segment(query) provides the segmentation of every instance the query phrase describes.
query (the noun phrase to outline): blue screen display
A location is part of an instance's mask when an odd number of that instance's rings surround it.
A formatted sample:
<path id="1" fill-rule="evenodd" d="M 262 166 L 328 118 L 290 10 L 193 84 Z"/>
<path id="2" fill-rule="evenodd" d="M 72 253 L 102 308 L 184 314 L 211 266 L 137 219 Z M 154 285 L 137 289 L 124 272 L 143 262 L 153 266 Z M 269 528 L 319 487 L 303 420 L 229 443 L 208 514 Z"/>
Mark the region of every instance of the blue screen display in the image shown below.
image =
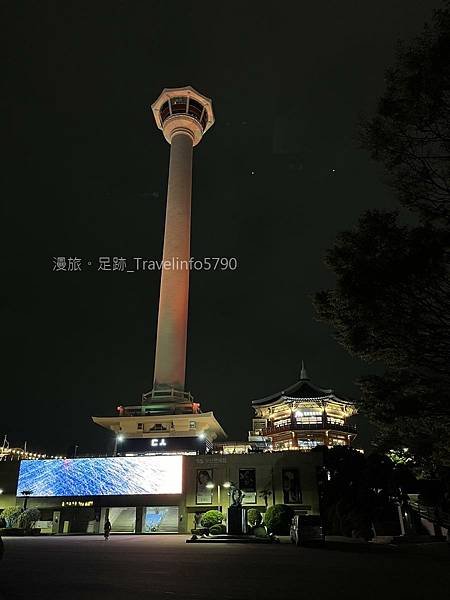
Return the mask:
<path id="1" fill-rule="evenodd" d="M 74 496 L 164 494 L 179 494 L 182 490 L 182 456 L 149 456 L 141 457 L 79 458 L 75 459 L 21 460 L 17 493 L 20 497 L 23 490 L 29 490 L 32 497 L 41 497 L 56 496 L 61 497 Z"/>

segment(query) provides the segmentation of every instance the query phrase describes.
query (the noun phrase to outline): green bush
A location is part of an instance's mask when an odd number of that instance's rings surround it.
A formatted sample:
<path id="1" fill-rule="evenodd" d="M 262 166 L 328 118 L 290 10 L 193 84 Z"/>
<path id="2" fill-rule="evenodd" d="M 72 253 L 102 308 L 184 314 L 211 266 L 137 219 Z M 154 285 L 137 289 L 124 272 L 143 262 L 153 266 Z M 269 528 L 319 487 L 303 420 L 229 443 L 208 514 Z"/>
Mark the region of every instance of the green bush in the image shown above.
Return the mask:
<path id="1" fill-rule="evenodd" d="M 268 508 L 265 514 L 264 523 L 267 528 L 268 532 L 277 535 L 289 535 L 290 525 L 294 512 L 290 507 L 282 504 L 278 504 Z"/>
<path id="2" fill-rule="evenodd" d="M 40 511 L 36 508 L 29 508 L 22 512 L 21 513 L 18 519 L 18 523 L 20 528 L 26 529 L 30 529 L 34 527 L 36 521 L 40 520 Z"/>
<path id="3" fill-rule="evenodd" d="M 252 508 L 247 511 L 247 521 L 250 526 L 255 527 L 260 526 L 263 520 L 261 512 L 258 509 Z"/>
<path id="4" fill-rule="evenodd" d="M 265 527 L 261 525 L 254 527 L 254 528 L 252 532 L 254 536 L 259 537 L 267 537 L 267 532 Z"/>
<path id="5" fill-rule="evenodd" d="M 209 510 L 202 515 L 201 521 L 201 525 L 204 527 L 210 528 L 215 525 L 221 524 L 223 520 L 223 516 L 221 512 L 216 510 Z"/>
<path id="6" fill-rule="evenodd" d="M 213 525 L 209 530 L 209 533 L 212 535 L 218 535 L 226 533 L 226 527 L 222 524 L 215 524 L 217 525 Z"/>
<path id="7" fill-rule="evenodd" d="M 12 528 L 16 526 L 19 518 L 21 514 L 22 510 L 21 508 L 14 506 L 6 507 L 1 514 L 2 518 L 5 520 L 7 528 Z"/>

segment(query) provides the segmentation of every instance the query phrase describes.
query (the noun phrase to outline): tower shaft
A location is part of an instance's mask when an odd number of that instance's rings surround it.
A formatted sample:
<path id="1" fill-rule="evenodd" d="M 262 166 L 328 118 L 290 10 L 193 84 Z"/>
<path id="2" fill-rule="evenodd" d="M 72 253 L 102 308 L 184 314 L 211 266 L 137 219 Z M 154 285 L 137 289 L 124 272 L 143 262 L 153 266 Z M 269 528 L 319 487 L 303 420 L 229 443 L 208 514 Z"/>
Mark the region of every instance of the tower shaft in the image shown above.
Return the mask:
<path id="1" fill-rule="evenodd" d="M 190 239 L 191 215 L 192 171 L 193 139 L 188 132 L 180 131 L 173 134 L 171 142 L 165 228 L 158 320 L 154 377 L 154 389 L 170 387 L 184 391 L 185 377 L 188 314 Z"/>
<path id="2" fill-rule="evenodd" d="M 186 354 L 189 289 L 191 210 L 193 147 L 200 142 L 204 134 L 214 124 L 214 119 L 211 100 L 201 94 L 190 86 L 179 88 L 165 88 L 151 107 L 157 126 L 162 131 L 167 142 L 171 144 L 163 254 L 157 333 L 153 391 L 143 395 L 143 405 L 152 402 L 158 404 L 164 398 L 175 405 L 170 410 L 182 410 L 174 404 L 187 402 L 190 410 L 197 410 L 192 401 L 192 397 L 185 389 Z"/>

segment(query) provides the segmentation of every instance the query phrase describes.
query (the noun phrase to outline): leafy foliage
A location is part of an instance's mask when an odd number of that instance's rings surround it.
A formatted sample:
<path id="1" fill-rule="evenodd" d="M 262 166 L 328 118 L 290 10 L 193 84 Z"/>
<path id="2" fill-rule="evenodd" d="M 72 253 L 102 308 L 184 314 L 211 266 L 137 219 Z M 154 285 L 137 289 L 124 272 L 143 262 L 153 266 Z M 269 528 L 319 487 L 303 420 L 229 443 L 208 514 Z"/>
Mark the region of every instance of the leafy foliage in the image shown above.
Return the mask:
<path id="1" fill-rule="evenodd" d="M 30 529 L 34 527 L 36 522 L 40 519 L 40 511 L 36 508 L 30 508 L 23 511 L 20 515 L 18 521 L 19 527 L 26 529 Z"/>
<path id="2" fill-rule="evenodd" d="M 223 515 L 220 511 L 216 510 L 209 510 L 203 514 L 201 521 L 201 525 L 204 527 L 209 528 L 213 527 L 214 525 L 218 525 L 222 523 L 223 519 Z"/>
<path id="3" fill-rule="evenodd" d="M 22 510 L 21 508 L 14 506 L 6 507 L 1 514 L 2 518 L 6 521 L 6 526 L 10 528 L 16 526 L 19 518 L 21 514 Z"/>
<path id="4" fill-rule="evenodd" d="M 282 504 L 277 504 L 268 508 L 264 516 L 264 523 L 267 528 L 268 532 L 277 535 L 288 535 L 292 518 L 294 514 L 293 510 L 289 506 Z"/>
<path id="5" fill-rule="evenodd" d="M 378 534 L 387 526 L 387 534 L 399 533 L 399 527 L 396 503 L 405 499 L 402 489 L 415 484 L 415 478 L 401 467 L 397 469 L 389 458 L 380 454 L 372 454 L 367 457 L 353 449 L 348 447 L 336 447 L 324 450 L 324 469 L 327 475 L 322 478 L 320 488 L 321 510 L 326 522 L 326 529 L 329 534 L 334 534 L 371 539 L 374 533 L 373 526 Z"/>
<path id="6" fill-rule="evenodd" d="M 272 495 L 272 491 L 267 487 L 266 487 L 262 490 L 260 490 L 259 495 L 259 497 L 263 499 L 266 507 L 268 506 L 268 500 L 271 495 Z"/>
<path id="7" fill-rule="evenodd" d="M 450 176 L 450 10 L 435 11 L 432 27 L 427 25 L 411 46 L 399 43 L 396 64 L 386 74 L 386 90 L 379 102 L 377 114 L 364 125 L 362 132 L 363 146 L 370 151 L 374 159 L 384 164 L 390 176 L 390 182 L 401 204 L 420 212 L 426 220 L 436 220 L 449 224 Z"/>
<path id="8" fill-rule="evenodd" d="M 267 531 L 265 526 L 264 525 L 260 525 L 253 528 L 252 533 L 255 536 L 259 538 L 263 538 L 267 537 Z"/>
<path id="9" fill-rule="evenodd" d="M 226 532 L 226 528 L 225 525 L 221 524 L 217 524 L 210 527 L 209 532 L 212 535 L 218 535 L 223 534 Z"/>
<path id="10" fill-rule="evenodd" d="M 388 72 L 386 92 L 380 101 L 377 114 L 363 126 L 363 143 L 375 159 L 383 163 L 400 203 L 415 213 L 408 224 L 402 224 L 396 212 L 369 211 L 362 215 L 355 230 L 342 232 L 326 255 L 326 264 L 336 275 L 336 288 L 317 293 L 314 299 L 318 317 L 333 328 L 336 339 L 353 355 L 367 362 L 384 366 L 385 372 L 360 378 L 361 395 L 360 408 L 380 430 L 379 449 L 408 447 L 415 458 L 430 472 L 450 466 L 450 441 L 445 432 L 450 426 L 450 284 L 449 276 L 450 214 L 450 10 L 435 12 L 433 27 L 427 27 L 410 48 L 400 45 L 395 67 Z"/>
<path id="11" fill-rule="evenodd" d="M 263 520 L 261 512 L 257 509 L 253 508 L 250 508 L 247 512 L 247 522 L 253 527 L 255 527 L 260 526 Z"/>

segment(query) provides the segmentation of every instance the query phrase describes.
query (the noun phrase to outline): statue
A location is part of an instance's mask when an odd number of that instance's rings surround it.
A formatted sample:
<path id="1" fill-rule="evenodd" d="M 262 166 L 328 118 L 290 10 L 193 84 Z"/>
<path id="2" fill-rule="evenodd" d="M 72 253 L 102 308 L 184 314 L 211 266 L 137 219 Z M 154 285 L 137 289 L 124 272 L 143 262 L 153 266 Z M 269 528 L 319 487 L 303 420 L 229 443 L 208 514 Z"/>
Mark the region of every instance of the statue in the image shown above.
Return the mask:
<path id="1" fill-rule="evenodd" d="M 245 495 L 246 494 L 236 487 L 234 485 L 231 491 L 232 506 L 242 507 L 242 502 Z"/>
<path id="2" fill-rule="evenodd" d="M 236 484 L 232 483 L 229 492 L 231 501 L 228 510 L 227 533 L 233 535 L 242 535 L 245 531 L 244 519 L 245 513 L 242 506 L 242 502 L 245 495 L 243 491 L 238 488 Z"/>
<path id="3" fill-rule="evenodd" d="M 196 512 L 194 515 L 194 525 L 195 529 L 199 529 L 201 526 L 201 522 L 202 516 L 203 516 L 201 512 Z"/>

